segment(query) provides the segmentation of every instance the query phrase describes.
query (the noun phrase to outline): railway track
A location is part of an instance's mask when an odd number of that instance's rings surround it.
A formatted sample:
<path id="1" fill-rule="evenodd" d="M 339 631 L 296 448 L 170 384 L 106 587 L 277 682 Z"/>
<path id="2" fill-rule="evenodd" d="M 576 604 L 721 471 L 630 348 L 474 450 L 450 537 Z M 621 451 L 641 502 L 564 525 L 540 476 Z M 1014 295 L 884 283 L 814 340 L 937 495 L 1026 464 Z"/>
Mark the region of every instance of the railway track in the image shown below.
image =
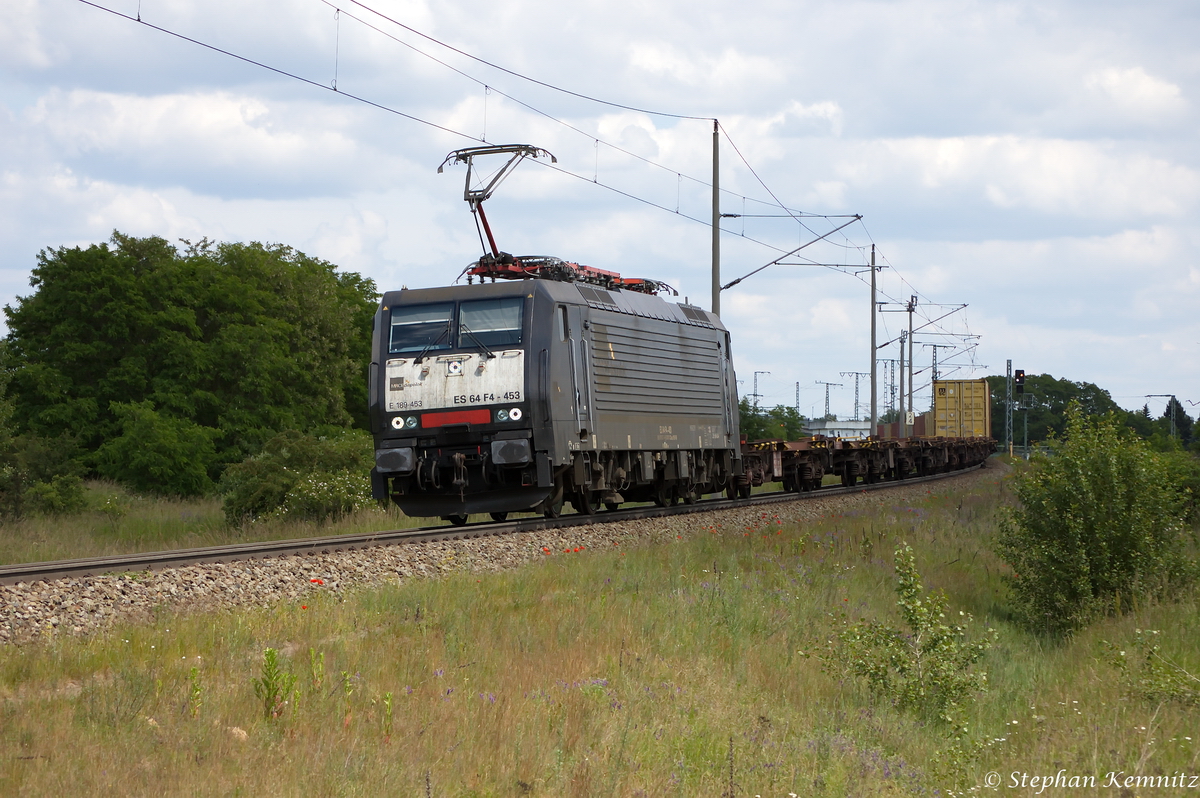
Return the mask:
<path id="1" fill-rule="evenodd" d="M 0 586 L 107 574 L 162 570 L 191 565 L 322 554 L 388 545 L 459 540 L 501 535 L 517 532 L 545 530 L 756 506 L 881 490 L 950 478 L 974 470 L 970 468 L 941 474 L 850 487 L 829 487 L 809 492 L 796 493 L 783 491 L 757 494 L 747 499 L 710 499 L 671 507 L 643 506 L 601 512 L 593 515 L 571 514 L 552 519 L 537 517 L 524 518 L 511 521 L 468 524 L 463 526 L 445 525 L 412 529 L 251 543 L 0 566 Z"/>

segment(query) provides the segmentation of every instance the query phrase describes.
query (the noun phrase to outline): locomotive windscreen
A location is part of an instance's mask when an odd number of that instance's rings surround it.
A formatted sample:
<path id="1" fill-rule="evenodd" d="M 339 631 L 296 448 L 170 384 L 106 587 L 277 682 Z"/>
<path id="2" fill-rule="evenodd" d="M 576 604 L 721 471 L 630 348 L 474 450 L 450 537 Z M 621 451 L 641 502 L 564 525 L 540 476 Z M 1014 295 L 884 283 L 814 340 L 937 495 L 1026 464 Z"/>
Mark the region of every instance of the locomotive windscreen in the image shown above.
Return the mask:
<path id="1" fill-rule="evenodd" d="M 451 320 L 454 309 L 454 303 L 438 303 L 434 304 L 407 306 L 400 306 L 392 308 L 389 353 L 394 354 L 437 350 L 450 348 L 453 344 L 451 333 Z"/>
<path id="2" fill-rule="evenodd" d="M 487 347 L 502 347 L 520 344 L 522 328 L 522 312 L 524 304 L 524 297 L 507 297 L 495 299 L 464 301 L 460 307 L 460 345 L 465 347 L 475 342 Z"/>

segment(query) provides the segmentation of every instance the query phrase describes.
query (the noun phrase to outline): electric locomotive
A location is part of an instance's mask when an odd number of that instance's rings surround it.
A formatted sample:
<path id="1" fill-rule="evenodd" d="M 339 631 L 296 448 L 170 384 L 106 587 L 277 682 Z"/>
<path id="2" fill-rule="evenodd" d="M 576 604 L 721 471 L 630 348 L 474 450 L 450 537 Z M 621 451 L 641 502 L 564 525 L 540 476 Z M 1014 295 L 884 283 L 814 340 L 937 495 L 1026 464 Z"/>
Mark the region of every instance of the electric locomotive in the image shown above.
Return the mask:
<path id="1" fill-rule="evenodd" d="M 469 268 L 480 284 L 385 292 L 375 319 L 370 386 L 370 409 L 376 451 L 371 483 L 376 499 L 393 501 L 409 516 L 438 516 L 463 524 L 470 513 L 490 513 L 497 521 L 518 510 L 556 516 L 568 501 L 582 514 L 630 501 L 693 502 L 702 494 L 724 490 L 741 471 L 736 390 L 728 333 L 717 317 L 695 306 L 669 302 L 651 292 L 663 286 L 548 258 L 500 256 L 485 256 Z"/>

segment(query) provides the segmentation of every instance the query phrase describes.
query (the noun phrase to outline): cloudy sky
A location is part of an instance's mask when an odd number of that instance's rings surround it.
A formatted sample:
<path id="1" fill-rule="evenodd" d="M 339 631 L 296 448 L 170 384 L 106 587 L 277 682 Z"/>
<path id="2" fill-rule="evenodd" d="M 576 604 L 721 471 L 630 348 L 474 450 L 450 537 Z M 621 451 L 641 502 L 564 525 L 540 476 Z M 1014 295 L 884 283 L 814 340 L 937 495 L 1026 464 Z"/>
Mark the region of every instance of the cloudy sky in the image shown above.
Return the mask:
<path id="1" fill-rule="evenodd" d="M 875 243 L 884 311 L 918 295 L 916 326 L 966 304 L 916 338 L 918 408 L 927 402 L 932 343 L 954 379 L 1004 373 L 1006 358 L 1027 371 L 1098 383 L 1126 407 L 1164 406 L 1144 394 L 1176 394 L 1194 416 L 1200 397 L 1200 146 L 1200 8 L 1193 2 L 971 2 L 954 0 L 679 2 L 344 0 L 96 0 L 138 23 L 76 0 L 8 0 L 0 40 L 0 305 L 29 292 L 28 275 L 41 248 L 101 243 L 113 233 L 284 243 L 371 277 L 381 289 L 446 285 L 481 251 L 462 193 L 463 167 L 435 171 L 448 151 L 482 143 L 530 143 L 556 154 L 560 171 L 524 163 L 487 205 L 501 248 L 517 254 L 550 254 L 622 273 L 666 280 L 697 305 L 710 305 L 710 229 L 710 198 L 712 117 L 720 118 L 722 210 L 722 244 L 725 283 L 845 221 L 781 218 L 771 194 L 795 211 L 826 216 L 862 214 L 864 219 L 801 254 L 818 263 L 865 264 Z M 723 293 L 722 316 L 733 333 L 742 393 L 751 393 L 756 370 L 763 404 L 799 403 L 804 414 L 822 413 L 827 380 L 834 413 L 854 415 L 854 373 L 870 370 L 867 273 L 809 265 L 776 265 Z M 303 78 L 284 76 L 156 30 L 152 24 Z M 880 344 L 894 339 L 906 314 L 880 314 Z M 495 66 L 583 95 L 642 110 L 627 110 L 552 90 Z"/>

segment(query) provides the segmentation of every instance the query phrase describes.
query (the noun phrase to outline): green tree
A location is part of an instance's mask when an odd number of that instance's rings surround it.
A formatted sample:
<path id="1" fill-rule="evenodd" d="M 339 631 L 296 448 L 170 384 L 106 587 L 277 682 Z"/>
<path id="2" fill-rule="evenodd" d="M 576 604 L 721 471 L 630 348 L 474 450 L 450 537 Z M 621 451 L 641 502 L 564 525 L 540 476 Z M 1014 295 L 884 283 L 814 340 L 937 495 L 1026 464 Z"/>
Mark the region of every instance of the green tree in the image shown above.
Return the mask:
<path id="1" fill-rule="evenodd" d="M 777 405 L 769 410 L 754 407 L 747 397 L 742 397 L 739 402 L 740 431 L 747 441 L 774 439 L 797 440 L 804 436 L 803 427 L 806 419 L 793 408 L 781 405 Z"/>
<path id="2" fill-rule="evenodd" d="M 1097 415 L 1113 412 L 1123 412 L 1111 397 L 1109 392 L 1091 383 L 1059 379 L 1047 374 L 1026 374 L 1024 395 L 1014 395 L 1013 430 L 1013 441 L 1020 444 L 1025 433 L 1025 423 L 1028 422 L 1028 438 L 1030 443 L 1047 440 L 1051 435 L 1062 436 L 1066 427 L 1066 410 L 1073 401 L 1085 415 Z M 987 376 L 992 396 L 992 437 L 1002 441 L 1004 437 L 1006 376 Z"/>
<path id="3" fill-rule="evenodd" d="M 6 307 L 14 424 L 18 429 L 48 438 L 67 433 L 81 443 L 89 466 L 104 473 L 119 473 L 141 487 L 174 493 L 206 486 L 193 465 L 176 459 L 177 473 L 168 474 L 165 463 L 144 462 L 138 475 L 119 463 L 115 453 L 135 447 L 137 430 L 153 436 L 156 444 L 175 437 L 207 458 L 201 439 L 211 440 L 213 456 L 204 469 L 211 481 L 227 463 L 240 461 L 281 430 L 366 426 L 366 380 L 371 324 L 377 297 L 373 282 L 353 273 L 341 273 L 331 264 L 277 244 L 185 242 L 182 252 L 160 237 L 136 238 L 113 232 L 112 243 L 42 251 L 30 279 L 35 292 Z"/>
<path id="4" fill-rule="evenodd" d="M 6 397 L 6 388 L 10 377 L 7 364 L 7 348 L 4 342 L 0 340 L 0 518 L 18 515 L 20 511 L 20 481 L 17 468 L 13 429 L 13 420 L 14 410 L 12 400 Z"/>
<path id="5" fill-rule="evenodd" d="M 1051 456 L 1034 458 L 1030 469 L 1016 478 L 1015 488 L 1019 504 L 1001 530 L 999 552 L 1015 571 L 1010 584 L 1017 614 L 1032 628 L 1055 634 L 1070 634 L 1098 615 L 1136 605 L 1139 601 L 1166 596 L 1188 580 L 1194 567 L 1186 560 L 1183 496 L 1165 460 L 1123 426 L 1119 414 L 1089 415 L 1073 404 L 1066 412 L 1066 439 L 1057 443 Z"/>
<path id="6" fill-rule="evenodd" d="M 113 411 L 118 417 L 121 434 L 106 441 L 97 452 L 97 466 L 100 473 L 140 490 L 183 496 L 203 495 L 211 491 L 214 486 L 208 472 L 217 458 L 213 443 L 218 431 L 155 410 L 149 402 L 138 403 L 114 404 Z"/>

